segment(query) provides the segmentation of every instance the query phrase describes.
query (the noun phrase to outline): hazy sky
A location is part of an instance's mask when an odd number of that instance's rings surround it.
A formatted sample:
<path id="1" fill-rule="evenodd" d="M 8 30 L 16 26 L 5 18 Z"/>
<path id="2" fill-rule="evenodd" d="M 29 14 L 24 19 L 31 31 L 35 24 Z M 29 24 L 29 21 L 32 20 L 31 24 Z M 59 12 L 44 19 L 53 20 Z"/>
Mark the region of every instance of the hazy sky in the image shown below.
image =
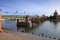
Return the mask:
<path id="1" fill-rule="evenodd" d="M 37 15 L 35 14 L 42 15 L 43 14 L 48 15 L 48 16 L 53 14 L 56 9 L 60 15 L 60 0 L 0 0 L 0 10 L 1 8 L 3 13 L 1 14 L 3 15 L 7 14 L 5 12 L 7 11 L 8 12 L 7 15 L 10 15 L 8 14 L 13 15 L 11 14 L 15 15 L 15 11 L 18 11 L 18 13 L 16 14 L 21 15 L 29 14 L 32 15 Z M 23 13 L 26 12 L 25 14 Z"/>

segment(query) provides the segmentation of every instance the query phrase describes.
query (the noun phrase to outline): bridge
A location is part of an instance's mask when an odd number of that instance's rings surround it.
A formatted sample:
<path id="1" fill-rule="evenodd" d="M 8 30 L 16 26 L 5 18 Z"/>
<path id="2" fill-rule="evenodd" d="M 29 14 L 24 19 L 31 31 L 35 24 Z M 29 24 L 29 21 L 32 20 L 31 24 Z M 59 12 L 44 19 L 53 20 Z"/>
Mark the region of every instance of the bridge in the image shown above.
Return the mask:
<path id="1" fill-rule="evenodd" d="M 2 15 L 2 19 L 8 20 L 15 19 L 25 19 L 26 15 L 25 16 L 17 15 Z M 37 16 L 29 16 L 28 20 L 29 19 L 34 18 Z"/>

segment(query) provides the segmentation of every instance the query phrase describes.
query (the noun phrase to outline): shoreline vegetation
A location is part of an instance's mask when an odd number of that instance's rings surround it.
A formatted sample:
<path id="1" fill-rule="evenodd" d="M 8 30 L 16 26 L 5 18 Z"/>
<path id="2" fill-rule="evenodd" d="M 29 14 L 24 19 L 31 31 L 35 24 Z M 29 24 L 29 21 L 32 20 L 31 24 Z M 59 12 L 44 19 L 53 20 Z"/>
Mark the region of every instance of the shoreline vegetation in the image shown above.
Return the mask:
<path id="1" fill-rule="evenodd" d="M 43 35 L 45 34 L 37 35 L 33 33 L 29 33 L 17 32 L 19 31 L 16 32 L 12 30 L 9 30 L 5 28 L 2 28 L 2 32 L 0 32 L 0 40 L 60 40 L 60 39 L 54 38 L 47 36 Z"/>

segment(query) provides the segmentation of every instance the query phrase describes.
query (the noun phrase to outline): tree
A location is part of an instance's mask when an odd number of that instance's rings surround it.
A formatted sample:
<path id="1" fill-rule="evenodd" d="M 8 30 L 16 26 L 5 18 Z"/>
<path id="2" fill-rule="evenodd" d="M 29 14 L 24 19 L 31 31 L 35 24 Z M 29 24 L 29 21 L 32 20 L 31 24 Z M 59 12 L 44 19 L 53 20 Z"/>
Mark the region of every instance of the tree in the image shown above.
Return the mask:
<path id="1" fill-rule="evenodd" d="M 56 16 L 53 16 L 54 21 L 56 18 Z"/>
<path id="2" fill-rule="evenodd" d="M 50 19 L 53 19 L 53 16 L 50 16 Z"/>

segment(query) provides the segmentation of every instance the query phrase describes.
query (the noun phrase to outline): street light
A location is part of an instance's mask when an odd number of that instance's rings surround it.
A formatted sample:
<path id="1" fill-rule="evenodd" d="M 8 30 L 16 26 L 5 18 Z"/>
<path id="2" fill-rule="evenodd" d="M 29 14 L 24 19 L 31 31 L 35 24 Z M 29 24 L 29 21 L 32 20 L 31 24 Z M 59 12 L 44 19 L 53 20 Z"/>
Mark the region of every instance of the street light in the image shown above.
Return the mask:
<path id="1" fill-rule="evenodd" d="M 16 15 L 16 19 L 18 16 L 17 15 L 18 11 L 16 11 L 15 13 Z"/>

